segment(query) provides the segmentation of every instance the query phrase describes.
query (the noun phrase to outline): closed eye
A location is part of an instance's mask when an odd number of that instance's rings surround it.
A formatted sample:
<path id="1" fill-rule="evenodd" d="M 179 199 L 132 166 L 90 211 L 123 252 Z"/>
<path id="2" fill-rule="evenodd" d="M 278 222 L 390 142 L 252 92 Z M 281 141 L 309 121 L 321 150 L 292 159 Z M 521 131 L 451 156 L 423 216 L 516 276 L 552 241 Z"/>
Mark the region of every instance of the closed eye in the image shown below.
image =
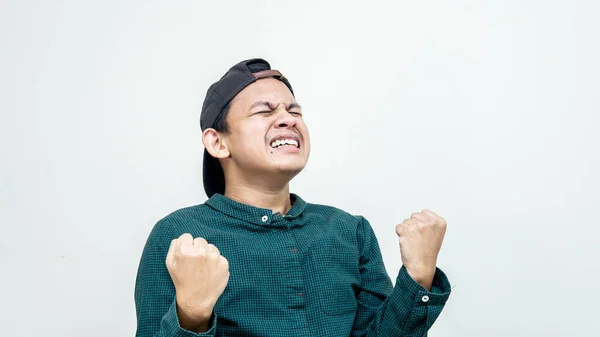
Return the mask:
<path id="1" fill-rule="evenodd" d="M 265 110 L 263 111 L 256 112 L 252 115 L 265 114 L 271 114 L 275 112 L 275 110 Z M 302 117 L 302 112 L 298 111 L 289 111 L 290 114 L 300 117 Z"/>

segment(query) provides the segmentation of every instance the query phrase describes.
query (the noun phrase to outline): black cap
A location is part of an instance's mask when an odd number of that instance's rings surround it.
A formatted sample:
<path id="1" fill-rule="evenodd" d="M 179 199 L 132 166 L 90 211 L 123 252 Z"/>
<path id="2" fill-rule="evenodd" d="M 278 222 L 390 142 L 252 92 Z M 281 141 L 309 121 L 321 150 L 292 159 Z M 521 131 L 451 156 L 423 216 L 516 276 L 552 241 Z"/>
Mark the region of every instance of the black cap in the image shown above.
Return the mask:
<path id="1" fill-rule="evenodd" d="M 235 96 L 247 86 L 262 78 L 269 77 L 273 77 L 283 82 L 293 94 L 293 90 L 289 82 L 279 71 L 271 69 L 270 65 L 266 60 L 259 58 L 255 58 L 240 62 L 229 69 L 221 79 L 211 85 L 207 91 L 202 108 L 200 120 L 200 124 L 202 131 L 208 128 L 213 128 L 223 112 L 223 110 Z M 203 159 L 203 181 L 205 192 L 209 198 L 216 193 L 224 194 L 225 188 L 225 182 L 223 170 L 218 160 L 210 155 L 206 150 L 204 150 Z"/>

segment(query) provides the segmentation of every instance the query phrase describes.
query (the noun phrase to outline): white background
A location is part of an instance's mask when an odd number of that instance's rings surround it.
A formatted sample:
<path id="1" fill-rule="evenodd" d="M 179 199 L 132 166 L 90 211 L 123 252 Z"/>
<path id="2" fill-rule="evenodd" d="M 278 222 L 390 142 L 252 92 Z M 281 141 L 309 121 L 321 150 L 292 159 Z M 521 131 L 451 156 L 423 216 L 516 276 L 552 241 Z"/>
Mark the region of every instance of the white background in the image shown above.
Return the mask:
<path id="1" fill-rule="evenodd" d="M 263 57 L 290 78 L 310 129 L 314 149 L 306 169 L 292 183 L 292 190 L 310 202 L 330 204 L 367 217 L 377 231 L 387 267 L 393 279 L 401 263 L 394 226 L 415 211 L 428 207 L 446 218 L 449 225 L 439 262 L 454 287 L 449 301 L 429 336 L 599 336 L 600 177 L 599 95 L 600 91 L 599 3 L 595 1 L 336 1 L 30 1 L 2 0 L 0 7 L 0 228 L 0 336 L 132 336 L 135 330 L 134 281 L 142 248 L 154 223 L 176 209 L 206 201 L 201 182 L 202 144 L 198 118 L 206 89 L 232 65 L 246 58 Z"/>

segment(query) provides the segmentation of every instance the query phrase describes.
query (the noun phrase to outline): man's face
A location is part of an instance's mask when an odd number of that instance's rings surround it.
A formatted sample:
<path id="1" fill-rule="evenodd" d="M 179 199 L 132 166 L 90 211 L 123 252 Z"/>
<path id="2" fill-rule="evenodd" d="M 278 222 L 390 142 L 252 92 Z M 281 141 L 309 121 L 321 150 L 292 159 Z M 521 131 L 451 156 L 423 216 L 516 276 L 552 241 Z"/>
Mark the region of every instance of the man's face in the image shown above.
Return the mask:
<path id="1" fill-rule="evenodd" d="M 306 165 L 310 152 L 310 142 L 308 130 L 302 116 L 302 110 L 285 84 L 275 78 L 266 78 L 257 81 L 243 89 L 232 101 L 227 118 L 230 132 L 222 135 L 230 153 L 227 165 L 232 164 L 245 173 L 263 174 L 268 173 L 283 173 L 291 178 L 300 172 Z"/>

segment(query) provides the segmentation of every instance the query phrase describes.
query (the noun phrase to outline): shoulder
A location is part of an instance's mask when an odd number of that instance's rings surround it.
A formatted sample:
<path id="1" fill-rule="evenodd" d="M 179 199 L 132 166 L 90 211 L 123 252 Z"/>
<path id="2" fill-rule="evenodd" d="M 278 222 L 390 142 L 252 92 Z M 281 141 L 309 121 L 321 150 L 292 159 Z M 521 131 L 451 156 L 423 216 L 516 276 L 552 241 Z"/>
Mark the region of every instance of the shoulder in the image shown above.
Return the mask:
<path id="1" fill-rule="evenodd" d="M 367 220 L 362 215 L 354 214 L 335 206 L 315 203 L 307 203 L 306 206 L 305 213 L 312 218 L 318 218 L 321 224 L 329 224 L 338 227 L 340 226 L 347 229 L 356 231 L 366 223 L 368 225 Z"/>
<path id="2" fill-rule="evenodd" d="M 327 218 L 337 218 L 348 221 L 360 222 L 366 219 L 361 215 L 351 213 L 340 208 L 335 206 L 331 205 L 316 203 L 308 203 L 307 201 L 305 212 L 312 214 L 317 214 Z"/>
<path id="3" fill-rule="evenodd" d="M 178 209 L 168 214 L 159 220 L 158 223 L 168 223 L 174 225 L 195 221 L 204 217 L 210 216 L 211 208 L 203 203 Z"/>
<path id="4" fill-rule="evenodd" d="M 157 221 L 150 234 L 150 239 L 161 241 L 171 240 L 177 237 L 183 233 L 188 232 L 192 229 L 203 225 L 204 224 L 209 223 L 211 218 L 214 217 L 214 210 L 206 204 L 199 204 L 178 209 L 168 214 Z"/>
<path id="5" fill-rule="evenodd" d="M 346 243 L 352 243 L 352 245 L 357 247 L 357 251 L 361 252 L 365 246 L 375 239 L 375 234 L 369 222 L 363 215 L 351 213 L 338 207 L 328 205 L 312 203 L 307 203 L 305 212 L 312 221 L 308 221 L 317 229 L 315 229 L 322 237 L 323 244 L 327 245 L 330 247 L 335 247 L 337 241 L 342 241 Z M 341 246 L 345 247 L 345 243 Z"/>
<path id="6" fill-rule="evenodd" d="M 338 207 L 326 204 L 314 203 L 306 203 L 306 207 L 305 212 L 309 218 L 318 219 L 319 225 L 344 231 L 355 233 L 359 239 L 366 239 L 375 236 L 375 233 L 369 221 L 363 215 L 351 213 Z"/>

